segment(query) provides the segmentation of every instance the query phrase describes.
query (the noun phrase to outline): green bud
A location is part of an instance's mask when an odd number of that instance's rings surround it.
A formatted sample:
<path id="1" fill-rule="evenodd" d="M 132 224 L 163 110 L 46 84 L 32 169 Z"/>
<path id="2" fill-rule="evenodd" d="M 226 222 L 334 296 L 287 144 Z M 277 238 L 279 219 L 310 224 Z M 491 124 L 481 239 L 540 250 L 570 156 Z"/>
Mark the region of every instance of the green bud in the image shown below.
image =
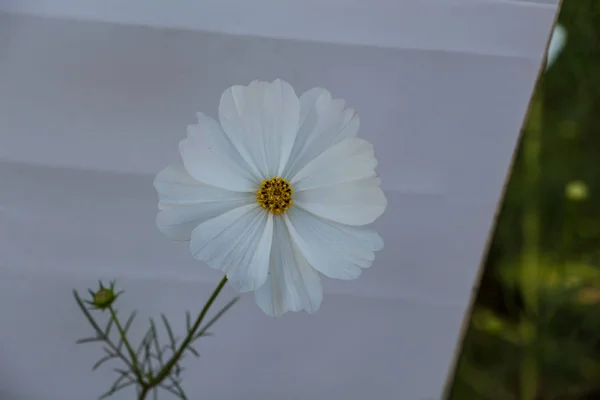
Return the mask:
<path id="1" fill-rule="evenodd" d="M 99 282 L 99 287 L 97 291 L 89 291 L 92 298 L 92 301 L 85 301 L 94 309 L 105 310 L 111 307 L 118 297 L 122 292 L 115 293 L 115 281 L 112 281 L 108 287 L 105 287 L 102 282 Z"/>

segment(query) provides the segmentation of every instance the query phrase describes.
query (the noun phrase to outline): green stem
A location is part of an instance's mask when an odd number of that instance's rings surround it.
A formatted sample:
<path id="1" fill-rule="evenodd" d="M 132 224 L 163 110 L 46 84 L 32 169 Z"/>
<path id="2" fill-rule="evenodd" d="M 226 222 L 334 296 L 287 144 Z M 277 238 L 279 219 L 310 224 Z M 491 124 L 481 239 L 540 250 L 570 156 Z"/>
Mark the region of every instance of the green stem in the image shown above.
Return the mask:
<path id="1" fill-rule="evenodd" d="M 523 263 L 521 267 L 521 291 L 524 301 L 524 310 L 521 321 L 523 345 L 523 357 L 520 368 L 520 400 L 534 400 L 537 394 L 538 380 L 538 362 L 535 347 L 538 332 L 536 323 L 538 315 L 540 299 L 540 290 L 539 283 L 541 263 L 540 258 L 540 236 L 541 228 L 539 211 L 540 203 L 539 192 L 541 177 L 542 111 L 542 94 L 541 87 L 537 87 L 536 100 L 534 100 L 530 111 L 528 127 L 523 141 L 525 185 L 523 202 L 524 206 L 523 225 Z"/>
<path id="2" fill-rule="evenodd" d="M 192 327 L 174 355 L 169 360 L 155 377 L 151 379 L 148 383 L 142 386 L 142 391 L 137 400 L 144 400 L 151 389 L 161 384 L 161 383 L 170 373 L 174 366 L 175 366 L 182 356 L 187 347 L 193 339 L 203 320 L 210 308 L 225 285 L 227 281 L 227 277 L 225 276 L 221 280 L 204 306 Z"/>
<path id="3" fill-rule="evenodd" d="M 140 384 L 143 384 L 143 379 L 137 363 L 137 358 L 128 340 L 120 322 L 117 316 L 114 308 L 110 305 L 109 309 L 112 318 L 123 342 L 125 346 L 128 351 L 131 358 L 132 369 L 138 380 Z"/>
<path id="4" fill-rule="evenodd" d="M 537 99 L 532 103 L 528 127 L 523 141 L 524 165 L 524 173 L 523 204 L 524 208 L 523 223 L 523 258 L 521 287 L 525 303 L 525 308 L 532 316 L 537 313 L 539 305 L 540 249 L 540 236 L 541 228 L 539 211 L 540 205 L 541 157 L 541 129 L 542 119 L 541 88 L 538 88 L 536 95 Z"/>
<path id="5" fill-rule="evenodd" d="M 143 384 L 142 389 L 138 398 L 140 400 L 145 400 L 150 390 L 150 387 Z"/>

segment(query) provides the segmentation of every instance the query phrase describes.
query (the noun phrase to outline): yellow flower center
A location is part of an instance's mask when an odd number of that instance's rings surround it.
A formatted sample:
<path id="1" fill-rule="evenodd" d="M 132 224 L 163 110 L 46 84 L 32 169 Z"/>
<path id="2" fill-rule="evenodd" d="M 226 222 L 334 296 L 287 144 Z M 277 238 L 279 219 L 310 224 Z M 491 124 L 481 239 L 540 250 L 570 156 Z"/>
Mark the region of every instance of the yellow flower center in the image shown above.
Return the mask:
<path id="1" fill-rule="evenodd" d="M 278 177 L 271 178 L 273 179 L 263 181 L 258 190 L 256 195 L 258 204 L 271 213 L 277 215 L 283 214 L 293 203 L 292 195 L 293 189 L 289 183 L 285 179 Z"/>

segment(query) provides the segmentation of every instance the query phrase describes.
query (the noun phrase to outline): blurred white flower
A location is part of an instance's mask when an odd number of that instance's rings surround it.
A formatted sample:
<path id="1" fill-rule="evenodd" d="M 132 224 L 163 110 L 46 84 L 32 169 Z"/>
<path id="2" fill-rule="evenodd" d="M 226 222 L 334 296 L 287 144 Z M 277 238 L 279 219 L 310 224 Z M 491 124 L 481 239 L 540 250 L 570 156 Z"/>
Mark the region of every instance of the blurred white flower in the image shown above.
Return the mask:
<path id="1" fill-rule="evenodd" d="M 317 312 L 322 302 L 321 274 L 330 278 L 347 280 L 357 278 L 363 269 L 372 265 L 375 251 L 382 249 L 383 241 L 376 232 L 365 227 L 384 213 L 387 202 L 374 170 L 377 164 L 372 144 L 357 137 L 359 118 L 355 110 L 347 109 L 343 100 L 333 99 L 327 90 L 315 87 L 298 97 L 288 83 L 278 80 L 271 83 L 254 81 L 248 86 L 234 86 L 223 92 L 219 107 L 219 122 L 199 113 L 198 124 L 189 127 L 187 137 L 179 145 L 183 165 L 168 166 L 156 176 L 155 185 L 159 195 L 158 228 L 173 240 L 190 241 L 190 248 L 194 257 L 225 273 L 234 289 L 240 292 L 254 291 L 257 304 L 268 315 L 279 316 L 289 311 Z"/>
<path id="2" fill-rule="evenodd" d="M 560 25 L 556 25 L 556 26 L 553 32 L 548 50 L 547 62 L 546 66 L 546 70 L 553 64 L 562 51 L 566 43 L 567 38 L 567 34 L 565 29 Z"/>

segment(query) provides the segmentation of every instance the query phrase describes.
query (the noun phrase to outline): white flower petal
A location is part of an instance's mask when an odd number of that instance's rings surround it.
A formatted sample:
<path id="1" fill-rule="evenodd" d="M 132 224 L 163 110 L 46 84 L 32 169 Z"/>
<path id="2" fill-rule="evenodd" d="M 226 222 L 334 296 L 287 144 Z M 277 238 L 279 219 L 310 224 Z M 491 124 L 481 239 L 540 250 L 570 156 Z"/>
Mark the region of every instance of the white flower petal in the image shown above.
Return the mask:
<path id="1" fill-rule="evenodd" d="M 310 314 L 317 312 L 320 307 L 323 297 L 322 283 L 318 272 L 308 264 L 305 257 L 301 254 L 292 240 L 282 218 L 274 218 L 274 236 L 269 271 L 269 275 L 265 284 L 255 292 L 255 299 L 258 306 L 269 316 L 278 317 L 289 311 L 295 312 L 305 310 Z"/>
<path id="2" fill-rule="evenodd" d="M 383 192 L 379 186 L 381 181 L 375 177 L 374 170 L 377 164 L 372 145 L 366 141 L 353 137 L 341 141 L 332 146 L 311 161 L 291 179 L 291 183 L 295 190 L 294 197 L 295 204 L 321 217 L 349 225 L 363 225 L 371 223 L 383 213 L 387 205 L 387 201 Z"/>
<path id="3" fill-rule="evenodd" d="M 248 86 L 234 86 L 224 92 L 219 105 L 219 118 L 224 131 L 249 166 L 264 179 L 269 179 L 275 176 L 280 176 L 288 160 L 298 132 L 298 128 L 300 112 L 300 102 L 292 87 L 288 83 L 276 79 L 273 83 L 254 81 Z"/>
<path id="4" fill-rule="evenodd" d="M 561 54 L 565 45 L 567 38 L 567 33 L 563 26 L 557 24 L 552 34 L 550 44 L 548 50 L 547 60 L 546 65 L 546 70 L 552 66 L 557 57 Z"/>
<path id="5" fill-rule="evenodd" d="M 346 138 L 357 136 L 359 126 L 359 118 L 357 112 L 352 109 L 344 109 L 345 101 L 338 99 L 332 99 L 330 92 L 321 88 L 314 88 L 304 93 L 300 98 L 300 128 L 288 163 L 282 175 L 285 179 L 292 177 L 309 162 L 334 144 Z"/>
<path id="6" fill-rule="evenodd" d="M 364 227 L 356 227 L 340 224 L 322 219 L 296 207 L 289 210 L 284 215 L 284 219 L 292 239 L 311 266 L 329 278 L 349 280 L 357 278 L 360 274 L 362 269 L 370 267 L 374 259 L 374 252 L 383 249 L 383 241 L 377 233 Z"/>
<path id="7" fill-rule="evenodd" d="M 290 180 L 295 192 L 359 180 L 376 176 L 374 169 L 375 169 L 378 163 L 375 157 L 373 145 L 362 139 L 354 137 L 343 140 L 332 146 L 311 161 Z"/>
<path id="8" fill-rule="evenodd" d="M 227 276 L 232 287 L 240 293 L 257 289 L 263 285 L 267 278 L 273 233 L 273 216 L 256 204 L 251 204 L 233 210 L 205 222 L 197 227 L 192 233 L 190 247 L 193 256 L 197 259 L 204 261 L 212 268 L 223 271 Z"/>
<path id="9" fill-rule="evenodd" d="M 255 195 L 251 193 L 234 192 L 201 183 L 192 178 L 182 165 L 171 165 L 162 170 L 153 181 L 159 197 L 159 212 L 157 216 L 157 225 L 160 231 L 173 240 L 185 241 L 190 240 L 192 231 L 200 224 L 207 220 L 239 207 L 255 203 Z"/>
<path id="10" fill-rule="evenodd" d="M 187 137 L 179 143 L 179 147 L 183 162 L 186 169 L 193 178 L 207 184 L 234 191 L 254 191 L 260 182 L 259 177 L 251 174 L 250 169 L 226 136 L 217 122 L 201 113 L 197 113 L 198 124 L 189 126 Z"/>
<path id="11" fill-rule="evenodd" d="M 372 223 L 384 212 L 388 202 L 380 186 L 380 178 L 368 178 L 357 181 L 302 191 L 294 194 L 294 205 L 320 217 L 343 224 L 360 226 Z"/>
<path id="12" fill-rule="evenodd" d="M 249 192 L 237 192 L 224 189 L 209 185 L 198 181 L 191 177 L 183 165 L 169 165 L 158 173 L 154 181 L 154 185 L 158 193 L 159 201 L 158 209 L 162 210 L 169 209 L 179 206 L 184 206 L 201 204 L 215 202 L 225 202 L 237 200 L 243 200 L 242 205 L 249 204 L 256 201 L 255 193 Z"/>

